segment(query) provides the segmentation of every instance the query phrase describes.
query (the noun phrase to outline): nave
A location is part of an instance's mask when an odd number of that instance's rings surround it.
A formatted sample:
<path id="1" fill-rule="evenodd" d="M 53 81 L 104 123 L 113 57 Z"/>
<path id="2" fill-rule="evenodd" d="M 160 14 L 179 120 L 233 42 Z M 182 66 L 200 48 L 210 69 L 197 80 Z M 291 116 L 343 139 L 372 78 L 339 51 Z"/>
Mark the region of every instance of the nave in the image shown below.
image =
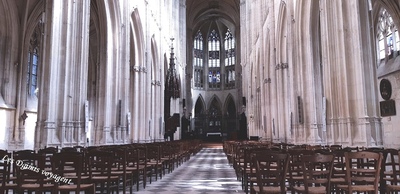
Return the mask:
<path id="1" fill-rule="evenodd" d="M 229 163 L 225 154 L 223 151 L 222 146 L 205 146 L 203 149 L 180 166 L 171 173 L 166 175 L 160 180 L 146 186 L 146 189 L 139 191 L 140 194 L 184 194 L 188 193 L 193 194 L 206 194 L 210 193 L 214 194 L 225 193 L 244 193 L 242 189 L 240 181 L 237 180 L 235 171 Z"/>

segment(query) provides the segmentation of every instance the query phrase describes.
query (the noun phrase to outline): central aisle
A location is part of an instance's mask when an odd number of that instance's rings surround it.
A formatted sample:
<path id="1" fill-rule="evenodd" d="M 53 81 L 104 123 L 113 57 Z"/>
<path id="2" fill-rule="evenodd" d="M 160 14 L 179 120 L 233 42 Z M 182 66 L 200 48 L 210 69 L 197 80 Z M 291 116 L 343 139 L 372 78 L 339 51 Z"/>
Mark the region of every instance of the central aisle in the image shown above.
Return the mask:
<path id="1" fill-rule="evenodd" d="M 237 181 L 234 169 L 229 164 L 226 156 L 224 153 L 222 148 L 203 148 L 203 149 L 169 174 L 166 174 L 162 179 L 147 185 L 145 189 L 134 193 L 147 194 L 201 194 L 236 193 L 243 194 L 240 181 Z"/>

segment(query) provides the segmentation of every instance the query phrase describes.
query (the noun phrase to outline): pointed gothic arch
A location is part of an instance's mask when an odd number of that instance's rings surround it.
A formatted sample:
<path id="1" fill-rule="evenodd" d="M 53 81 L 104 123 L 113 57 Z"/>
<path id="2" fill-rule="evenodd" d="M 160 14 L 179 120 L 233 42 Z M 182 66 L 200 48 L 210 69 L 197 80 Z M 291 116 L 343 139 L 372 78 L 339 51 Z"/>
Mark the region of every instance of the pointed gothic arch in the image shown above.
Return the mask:
<path id="1" fill-rule="evenodd" d="M 90 4 L 89 43 L 88 75 L 87 92 L 87 98 L 89 105 L 88 109 L 88 113 L 90 118 L 96 118 L 98 114 L 99 100 L 96 96 L 101 95 L 100 90 L 100 70 L 101 72 L 100 61 L 105 58 L 101 56 L 100 48 L 107 45 L 105 45 L 104 35 L 102 35 L 105 31 L 105 26 L 100 24 L 100 21 L 104 19 L 104 14 L 100 13 L 102 9 L 102 3 L 95 1 L 91 1 Z M 90 143 L 95 141 L 96 132 L 94 128 L 89 127 L 87 137 Z M 98 125 L 97 120 L 90 121 L 90 126 Z"/>
<path id="2" fill-rule="evenodd" d="M 237 109 L 235 100 L 232 94 L 230 92 L 225 99 L 225 101 L 223 105 L 223 114 L 227 117 L 231 117 L 235 115 L 237 115 Z M 235 114 L 232 114 L 233 113 Z"/>
<path id="3" fill-rule="evenodd" d="M 95 126 L 88 136 L 93 145 L 104 144 L 121 141 L 118 137 L 121 135 L 125 138 L 126 134 L 118 134 L 122 131 L 110 127 L 115 125 L 119 126 L 126 121 L 116 117 L 101 117 L 106 112 L 115 115 L 126 115 L 126 109 L 123 105 L 120 110 L 116 107 L 122 97 L 115 95 L 107 98 L 106 94 L 116 90 L 112 87 L 117 81 L 118 73 L 112 65 L 120 64 L 121 53 L 118 53 L 116 48 L 121 40 L 121 33 L 117 32 L 115 26 L 121 22 L 119 2 L 109 2 L 90 0 L 90 29 L 89 46 L 88 85 L 87 98 L 89 102 L 89 116 L 93 118 L 91 126 Z M 122 112 L 117 114 L 117 110 Z"/>
<path id="4" fill-rule="evenodd" d="M 202 95 L 199 95 L 196 101 L 194 111 L 194 117 L 196 117 L 206 114 L 206 110 L 207 110 L 206 108 L 204 99 Z"/>
<path id="5" fill-rule="evenodd" d="M 194 109 L 194 113 L 193 117 L 194 121 L 194 130 L 198 137 L 200 137 L 204 134 L 203 133 L 207 126 L 205 123 L 206 119 L 206 104 L 204 99 L 202 95 L 200 95 L 196 98 L 198 99 L 195 101 Z"/>
<path id="6" fill-rule="evenodd" d="M 221 132 L 222 134 L 222 103 L 218 96 L 214 95 L 210 98 L 210 100 L 208 106 L 207 114 L 208 122 L 208 128 L 206 132 L 206 133 L 210 133 Z"/>
<path id="7" fill-rule="evenodd" d="M 287 29 L 288 23 L 292 22 L 288 19 L 287 12 L 286 2 L 281 1 L 279 8 L 277 23 L 277 28 L 278 34 L 275 43 L 277 47 L 275 72 L 275 80 L 277 91 L 276 89 L 275 96 L 277 100 L 276 104 L 280 109 L 274 109 L 274 125 L 275 129 L 274 133 L 276 137 L 280 139 L 281 141 L 285 141 L 289 133 L 287 130 L 288 128 L 288 124 L 286 121 L 288 117 L 289 113 L 287 99 L 289 99 L 288 90 L 289 77 L 288 74 L 288 48 L 287 41 L 288 43 Z M 259 124 L 266 129 L 265 123 L 266 123 L 265 119 L 262 123 L 262 120 L 266 118 L 260 118 Z"/>
<path id="8" fill-rule="evenodd" d="M 18 139 L 24 141 L 24 146 L 27 148 L 34 148 L 35 131 L 38 114 L 38 100 L 39 94 L 38 89 L 44 77 L 42 72 L 44 51 L 43 47 L 44 43 L 44 36 L 41 35 L 44 33 L 44 23 L 43 19 L 45 8 L 44 2 L 39 2 L 34 8 L 31 15 L 27 18 L 26 29 L 23 40 L 23 48 L 21 56 L 21 65 L 18 72 L 20 81 L 18 84 L 20 99 L 19 97 L 18 107 L 16 113 L 16 118 L 18 118 L 23 114 L 27 114 L 27 119 L 22 122 L 19 118 L 19 123 L 17 125 L 20 131 Z"/>
<path id="9" fill-rule="evenodd" d="M 140 111 L 145 109 L 143 102 L 142 91 L 144 87 L 142 87 L 142 72 L 147 70 L 142 66 L 144 63 L 144 43 L 145 45 L 142 23 L 140 17 L 139 11 L 135 8 L 132 12 L 130 20 L 131 35 L 130 52 L 131 50 L 130 71 L 130 100 L 129 105 L 131 112 L 132 128 L 130 132 L 131 137 L 134 141 L 138 141 L 144 133 L 139 130 L 140 126 L 145 126 L 144 121 L 145 123 L 144 114 Z"/>
<path id="10" fill-rule="evenodd" d="M 15 97 L 20 94 L 15 88 L 22 89 L 19 85 L 19 80 L 21 76 L 14 66 L 19 64 L 22 65 L 21 60 L 18 55 L 14 55 L 11 51 L 15 51 L 18 47 L 19 43 L 19 36 L 14 36 L 20 32 L 20 23 L 16 21 L 19 17 L 18 15 L 17 6 L 15 1 L 1 0 L 0 3 L 0 11 L 3 15 L 0 19 L 0 37 L 0 69 L 2 69 L 0 76 L 0 120 L 4 122 L 0 128 L 0 147 L 7 147 L 10 141 L 19 142 L 20 130 L 20 120 L 17 119 L 13 122 L 5 122 L 8 118 L 19 118 L 23 114 L 24 110 L 19 104 L 21 102 L 15 102 Z M 8 80 L 7 84 L 4 82 Z M 16 65 L 15 62 L 19 62 Z"/>
<path id="11" fill-rule="evenodd" d="M 211 110 L 209 109 L 213 106 L 219 110 L 222 115 L 222 102 L 218 96 L 217 95 L 213 95 L 210 99 L 208 103 L 208 107 L 207 105 L 208 109 L 206 110 Z"/>
<path id="12" fill-rule="evenodd" d="M 237 139 L 237 133 L 238 127 L 237 116 L 238 111 L 237 109 L 235 100 L 232 94 L 230 93 L 229 93 L 225 100 L 224 104 L 223 113 L 224 113 L 223 118 L 223 131 L 226 132 L 227 136 L 228 139 L 232 139 L 233 140 Z"/>
<path id="13" fill-rule="evenodd" d="M 324 84 L 322 66 L 321 49 L 320 12 L 319 10 L 320 2 L 302 1 L 297 2 L 297 11 L 299 20 L 296 24 L 296 31 L 302 39 L 309 39 L 310 41 L 300 46 L 300 53 L 295 60 L 300 61 L 290 66 L 294 72 L 300 72 L 295 74 L 295 80 L 298 80 L 293 87 L 300 88 L 293 96 L 294 110 L 291 111 L 294 113 L 294 120 L 297 124 L 294 128 L 292 135 L 294 142 L 306 142 L 310 141 L 315 142 L 321 142 L 323 134 L 322 133 L 322 114 L 317 114 L 322 112 L 322 100 L 324 96 L 323 83 Z M 303 55 L 304 52 L 310 52 L 314 54 Z M 309 106 L 301 106 L 306 103 Z M 312 76 L 310 79 L 310 71 Z M 302 107 L 305 107 L 303 111 Z"/>
<path id="14" fill-rule="evenodd" d="M 151 41 L 151 68 L 150 73 L 151 71 L 151 91 L 152 95 L 151 104 L 151 113 L 150 117 L 152 118 L 157 117 L 154 115 L 162 115 L 163 111 L 162 100 L 161 96 L 162 92 L 160 77 L 160 72 L 157 67 L 161 67 L 161 64 L 159 58 L 158 46 L 155 38 L 153 34 Z M 153 136 L 152 134 L 153 139 L 162 139 L 162 127 L 159 121 L 153 120 L 152 119 L 151 128 L 153 131 Z M 160 120 L 163 118 L 159 118 Z"/>

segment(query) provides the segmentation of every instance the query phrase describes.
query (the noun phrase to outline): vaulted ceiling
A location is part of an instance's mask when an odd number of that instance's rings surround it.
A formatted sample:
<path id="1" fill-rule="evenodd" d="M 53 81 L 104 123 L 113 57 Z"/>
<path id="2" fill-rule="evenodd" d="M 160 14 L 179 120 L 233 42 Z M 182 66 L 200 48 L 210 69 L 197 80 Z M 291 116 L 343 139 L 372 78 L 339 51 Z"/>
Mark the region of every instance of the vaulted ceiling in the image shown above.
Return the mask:
<path id="1" fill-rule="evenodd" d="M 212 22 L 222 23 L 230 29 L 234 29 L 238 27 L 240 23 L 240 0 L 187 0 L 186 4 L 187 8 L 187 27 L 195 31 L 204 27 L 205 26 L 210 26 Z"/>

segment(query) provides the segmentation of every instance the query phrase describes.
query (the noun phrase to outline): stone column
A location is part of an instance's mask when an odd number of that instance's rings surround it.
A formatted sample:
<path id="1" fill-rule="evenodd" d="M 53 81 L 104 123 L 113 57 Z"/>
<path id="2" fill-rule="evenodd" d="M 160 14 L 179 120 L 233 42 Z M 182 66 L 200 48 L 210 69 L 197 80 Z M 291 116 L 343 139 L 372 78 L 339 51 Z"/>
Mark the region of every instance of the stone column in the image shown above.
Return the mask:
<path id="1" fill-rule="evenodd" d="M 381 127 L 376 107 L 378 107 L 376 79 L 375 71 L 376 67 L 373 50 L 373 38 L 368 5 L 368 1 L 321 1 L 321 10 L 322 58 L 324 66 L 324 79 L 325 93 L 327 97 L 327 133 L 329 143 L 356 146 L 373 146 L 382 144 L 381 135 Z"/>
<path id="2" fill-rule="evenodd" d="M 87 88 L 88 48 L 89 39 L 90 0 L 75 1 L 71 0 L 59 1 L 46 0 L 46 19 L 43 60 L 41 75 L 40 92 L 39 98 L 38 121 L 35 136 L 35 148 L 37 149 L 46 146 L 64 146 L 83 145 L 85 142 L 85 138 L 79 138 L 85 136 L 83 124 L 85 120 L 84 113 L 84 106 L 87 95 L 86 86 Z"/>

